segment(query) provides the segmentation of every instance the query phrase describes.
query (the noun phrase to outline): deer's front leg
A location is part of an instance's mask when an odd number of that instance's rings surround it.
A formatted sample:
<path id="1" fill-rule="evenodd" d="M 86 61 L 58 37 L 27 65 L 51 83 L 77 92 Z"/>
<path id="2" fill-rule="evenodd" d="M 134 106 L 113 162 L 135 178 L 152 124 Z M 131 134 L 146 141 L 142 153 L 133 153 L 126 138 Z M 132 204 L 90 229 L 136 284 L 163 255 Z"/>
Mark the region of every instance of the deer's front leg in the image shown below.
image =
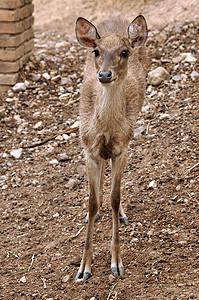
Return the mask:
<path id="1" fill-rule="evenodd" d="M 102 162 L 96 161 L 94 161 L 89 155 L 86 159 L 87 169 L 89 181 L 89 204 L 88 221 L 85 246 L 81 263 L 80 267 L 76 276 L 75 280 L 82 279 L 82 277 L 85 282 L 91 275 L 91 263 L 93 255 L 92 250 L 93 252 L 92 239 L 93 241 L 94 222 L 96 214 L 98 210 L 99 202 L 99 198 L 100 178 L 101 174 L 100 170 L 100 166 Z"/>
<path id="2" fill-rule="evenodd" d="M 119 275 L 124 275 L 124 268 L 122 262 L 120 251 L 119 236 L 119 220 L 120 198 L 120 194 L 121 180 L 126 161 L 126 151 L 125 151 L 115 158 L 112 159 L 112 182 L 111 197 L 111 201 L 113 220 L 112 244 L 111 247 L 111 268 L 112 274 L 116 277 Z"/>

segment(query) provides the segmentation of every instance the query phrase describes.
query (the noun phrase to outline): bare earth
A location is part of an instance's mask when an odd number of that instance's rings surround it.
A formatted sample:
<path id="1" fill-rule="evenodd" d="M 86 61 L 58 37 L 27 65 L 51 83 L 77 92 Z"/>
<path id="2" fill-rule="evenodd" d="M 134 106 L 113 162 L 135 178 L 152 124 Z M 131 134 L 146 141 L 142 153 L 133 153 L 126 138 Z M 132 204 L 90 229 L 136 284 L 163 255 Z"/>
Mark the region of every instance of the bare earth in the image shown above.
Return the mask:
<path id="1" fill-rule="evenodd" d="M 38 300 L 75 299 L 112 300 L 151 299 L 199 299 L 199 265 L 198 261 L 199 237 L 198 233 L 199 195 L 199 174 L 198 153 L 199 111 L 198 107 L 199 91 L 199 80 L 193 77 L 193 71 L 199 72 L 199 14 L 198 1 L 87 1 L 35 0 L 35 53 L 20 75 L 19 82 L 28 81 L 26 90 L 2 95 L 0 99 L 0 183 L 1 195 L 0 212 L 1 216 L 0 243 L 0 299 Z M 74 40 L 74 21 L 79 16 L 83 16 L 95 23 L 107 17 L 121 15 L 131 20 L 140 12 L 144 14 L 149 24 L 149 35 L 147 46 L 151 60 L 150 71 L 161 65 L 171 73 L 171 79 L 155 87 L 148 85 L 144 107 L 135 126 L 143 133 L 132 139 L 122 185 L 122 199 L 129 221 L 129 225 L 120 224 L 121 251 L 126 273 L 122 278 L 114 278 L 110 273 L 111 213 L 109 197 L 110 191 L 110 164 L 107 163 L 102 216 L 95 225 L 94 244 L 94 260 L 92 266 L 92 276 L 87 283 L 75 283 L 74 279 L 80 263 L 85 240 L 86 225 L 84 219 L 87 211 L 88 187 L 83 155 L 79 140 L 77 124 L 78 118 L 78 103 L 86 52 Z M 195 59 L 193 63 L 172 61 L 182 53 L 190 53 Z M 11 155 L 11 151 L 20 149 L 22 155 L 17 159 Z M 172 79 L 174 75 L 180 76 L 180 81 Z"/>

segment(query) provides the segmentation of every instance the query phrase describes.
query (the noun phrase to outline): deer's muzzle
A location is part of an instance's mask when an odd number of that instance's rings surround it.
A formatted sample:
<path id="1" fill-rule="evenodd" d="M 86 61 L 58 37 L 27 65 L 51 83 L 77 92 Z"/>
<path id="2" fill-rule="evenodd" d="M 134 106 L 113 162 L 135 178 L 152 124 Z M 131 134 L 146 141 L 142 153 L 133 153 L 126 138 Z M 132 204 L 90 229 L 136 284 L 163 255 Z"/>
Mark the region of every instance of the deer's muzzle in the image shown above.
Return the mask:
<path id="1" fill-rule="evenodd" d="M 98 74 L 98 80 L 102 83 L 110 83 L 112 81 L 113 75 L 111 71 L 100 71 Z"/>

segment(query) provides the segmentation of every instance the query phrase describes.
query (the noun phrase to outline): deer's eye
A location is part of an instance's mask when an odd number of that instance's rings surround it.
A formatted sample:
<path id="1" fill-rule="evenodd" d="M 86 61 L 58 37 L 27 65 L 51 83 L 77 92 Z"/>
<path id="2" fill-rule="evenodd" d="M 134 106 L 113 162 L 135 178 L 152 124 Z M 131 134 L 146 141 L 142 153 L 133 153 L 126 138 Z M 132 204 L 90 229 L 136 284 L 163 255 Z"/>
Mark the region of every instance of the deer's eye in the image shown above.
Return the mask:
<path id="1" fill-rule="evenodd" d="M 99 54 L 99 50 L 95 49 L 93 50 L 95 57 L 97 57 L 101 54 Z"/>
<path id="2" fill-rule="evenodd" d="M 121 56 L 125 58 L 129 57 L 128 56 L 128 50 L 124 50 L 121 52 Z"/>

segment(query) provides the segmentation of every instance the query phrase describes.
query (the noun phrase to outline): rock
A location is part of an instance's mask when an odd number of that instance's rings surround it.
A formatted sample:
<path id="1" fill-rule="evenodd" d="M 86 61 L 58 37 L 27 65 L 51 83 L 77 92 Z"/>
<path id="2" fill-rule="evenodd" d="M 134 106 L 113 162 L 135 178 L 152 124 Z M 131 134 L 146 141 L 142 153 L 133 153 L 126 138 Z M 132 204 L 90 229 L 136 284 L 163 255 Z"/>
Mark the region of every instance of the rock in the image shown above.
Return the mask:
<path id="1" fill-rule="evenodd" d="M 67 140 L 71 137 L 69 135 L 65 134 L 63 134 L 64 141 L 65 140 Z"/>
<path id="2" fill-rule="evenodd" d="M 53 82 L 58 82 L 61 78 L 61 76 L 59 75 L 55 76 L 50 80 Z"/>
<path id="3" fill-rule="evenodd" d="M 46 72 L 42 74 L 42 77 L 47 80 L 50 80 L 51 76 L 50 78 L 50 75 Z"/>
<path id="4" fill-rule="evenodd" d="M 69 281 L 70 279 L 70 275 L 66 275 L 62 278 L 62 282 L 65 283 Z"/>
<path id="5" fill-rule="evenodd" d="M 173 81 L 177 82 L 182 80 L 181 76 L 179 75 L 174 75 L 172 78 Z"/>
<path id="6" fill-rule="evenodd" d="M 134 138 L 140 138 L 145 130 L 146 129 L 142 126 L 139 127 L 134 130 Z"/>
<path id="7" fill-rule="evenodd" d="M 20 280 L 20 282 L 25 283 L 26 283 L 26 277 L 24 275 Z"/>
<path id="8" fill-rule="evenodd" d="M 71 97 L 70 93 L 67 93 L 63 94 L 59 96 L 59 100 L 66 100 L 70 97 Z"/>
<path id="9" fill-rule="evenodd" d="M 22 149 L 21 148 L 19 149 L 13 149 L 10 153 L 10 155 L 14 157 L 15 159 L 19 159 L 22 158 Z"/>
<path id="10" fill-rule="evenodd" d="M 169 114 L 165 113 L 163 115 L 162 113 L 159 117 L 160 120 L 169 119 L 171 118 Z"/>
<path id="11" fill-rule="evenodd" d="M 70 78 L 66 77 L 62 77 L 61 80 L 61 85 L 71 85 L 72 84 L 72 80 Z"/>
<path id="12" fill-rule="evenodd" d="M 147 105 L 143 106 L 141 111 L 145 113 L 154 112 L 155 108 L 155 106 L 153 104 L 149 103 Z"/>
<path id="13" fill-rule="evenodd" d="M 178 56 L 172 59 L 173 63 L 177 64 L 181 62 L 184 58 L 180 55 L 181 56 Z"/>
<path id="14" fill-rule="evenodd" d="M 66 153 L 60 153 L 62 154 L 58 154 L 57 157 L 58 161 L 63 161 L 61 162 L 67 161 L 71 160 L 70 159 L 67 155 Z"/>
<path id="15" fill-rule="evenodd" d="M 12 163 L 8 162 L 7 165 L 8 167 L 12 167 L 14 165 Z"/>
<path id="16" fill-rule="evenodd" d="M 41 75 L 39 74 L 34 74 L 33 72 L 32 76 L 32 80 L 36 82 L 41 78 Z"/>
<path id="17" fill-rule="evenodd" d="M 72 179 L 69 179 L 69 180 L 66 185 L 66 188 L 71 189 L 75 188 L 77 184 L 76 180 Z"/>
<path id="18" fill-rule="evenodd" d="M 192 81 L 194 81 L 199 77 L 199 73 L 196 71 L 192 71 L 191 76 L 190 74 Z"/>
<path id="19" fill-rule="evenodd" d="M 153 180 L 149 183 L 148 188 L 153 189 L 157 187 L 157 182 L 154 180 Z"/>
<path id="20" fill-rule="evenodd" d="M 14 85 L 12 89 L 13 89 L 13 92 L 25 91 L 26 90 L 26 86 L 25 83 L 21 83 L 23 82 L 19 83 L 18 83 Z"/>
<path id="21" fill-rule="evenodd" d="M 39 121 L 39 122 L 35 124 L 34 129 L 41 129 L 43 125 L 42 121 Z"/>
<path id="22" fill-rule="evenodd" d="M 79 121 L 77 121 L 71 125 L 70 128 L 74 128 L 74 129 L 79 127 Z"/>
<path id="23" fill-rule="evenodd" d="M 54 159 L 50 161 L 50 163 L 51 165 L 55 165 L 59 164 L 58 160 L 56 159 Z"/>
<path id="24" fill-rule="evenodd" d="M 54 218 L 55 218 L 59 217 L 59 213 L 58 212 L 54 214 L 53 217 Z"/>
<path id="25" fill-rule="evenodd" d="M 86 166 L 84 165 L 79 165 L 77 168 L 78 175 L 79 173 L 81 176 L 86 174 Z"/>
<path id="26" fill-rule="evenodd" d="M 198 60 L 190 53 L 183 53 L 181 54 L 184 58 L 183 62 L 194 63 Z"/>
<path id="27" fill-rule="evenodd" d="M 166 69 L 162 67 L 159 67 L 153 70 L 154 71 L 149 72 L 148 77 L 148 83 L 155 86 L 159 85 L 164 80 L 168 80 L 170 77 L 170 75 Z"/>

